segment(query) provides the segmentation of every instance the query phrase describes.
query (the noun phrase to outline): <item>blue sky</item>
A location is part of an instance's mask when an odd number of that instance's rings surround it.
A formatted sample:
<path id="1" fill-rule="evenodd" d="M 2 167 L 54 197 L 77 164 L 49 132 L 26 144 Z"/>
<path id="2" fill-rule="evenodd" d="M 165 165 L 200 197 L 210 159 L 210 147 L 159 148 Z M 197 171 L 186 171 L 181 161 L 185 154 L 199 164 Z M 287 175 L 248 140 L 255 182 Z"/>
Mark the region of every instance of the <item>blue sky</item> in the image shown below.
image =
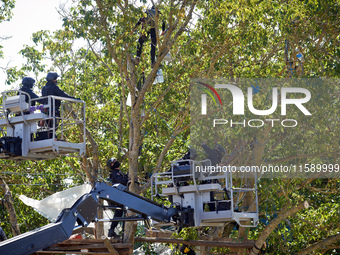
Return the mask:
<path id="1" fill-rule="evenodd" d="M 11 37 L 10 39 L 2 41 L 0 43 L 3 47 L 4 55 L 4 59 L 0 59 L 0 67 L 7 67 L 20 66 L 25 61 L 18 53 L 23 47 L 25 45 L 33 46 L 33 42 L 31 40 L 32 33 L 42 30 L 48 30 L 53 31 L 62 27 L 62 22 L 60 16 L 57 11 L 61 3 L 65 3 L 65 0 L 17 0 L 13 12 L 13 18 L 8 22 L 4 22 L 0 24 L 0 37 Z M 5 85 L 6 76 L 4 72 L 0 69 L 0 92 L 11 89 L 11 86 Z M 14 87 L 15 88 L 19 88 L 21 80 L 18 80 Z"/>

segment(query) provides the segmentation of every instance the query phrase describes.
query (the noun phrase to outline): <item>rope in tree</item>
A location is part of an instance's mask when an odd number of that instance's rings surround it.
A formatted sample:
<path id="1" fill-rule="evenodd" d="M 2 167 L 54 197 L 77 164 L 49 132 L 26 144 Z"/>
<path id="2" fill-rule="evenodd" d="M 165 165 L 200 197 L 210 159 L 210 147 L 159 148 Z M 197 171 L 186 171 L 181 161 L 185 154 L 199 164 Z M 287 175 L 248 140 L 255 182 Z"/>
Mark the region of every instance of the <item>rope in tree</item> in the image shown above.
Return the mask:
<path id="1" fill-rule="evenodd" d="M 287 38 L 285 41 L 285 53 L 284 53 L 287 70 L 288 78 L 292 78 L 293 74 L 294 76 L 294 70 L 297 76 L 300 76 L 304 74 L 304 68 L 301 59 L 303 58 L 303 54 L 301 52 L 297 52 L 297 55 L 295 50 L 293 50 L 293 53 L 296 54 L 296 58 L 294 61 L 292 57 L 289 57 L 289 41 Z M 298 61 L 299 65 L 295 65 Z M 283 71 L 282 69 L 282 72 L 279 74 L 281 75 Z"/>
<path id="2" fill-rule="evenodd" d="M 292 69 L 292 63 L 294 62 L 290 61 L 289 54 L 289 41 L 287 38 L 285 41 L 285 57 L 286 65 L 289 65 L 288 69 L 288 73 L 289 77 L 287 78 L 292 78 L 292 75 L 294 74 L 293 70 L 295 69 Z M 289 76 L 289 71 L 291 71 L 291 73 Z"/>

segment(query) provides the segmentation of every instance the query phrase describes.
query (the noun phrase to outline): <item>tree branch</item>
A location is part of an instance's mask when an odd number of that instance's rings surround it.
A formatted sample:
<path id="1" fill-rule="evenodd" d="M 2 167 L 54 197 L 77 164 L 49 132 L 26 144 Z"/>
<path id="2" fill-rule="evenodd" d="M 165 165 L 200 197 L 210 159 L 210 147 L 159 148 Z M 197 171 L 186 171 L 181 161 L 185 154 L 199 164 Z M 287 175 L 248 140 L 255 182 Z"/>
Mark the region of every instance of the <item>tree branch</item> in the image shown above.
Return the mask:
<path id="1" fill-rule="evenodd" d="M 323 156 L 327 156 L 330 154 L 328 153 L 311 153 L 313 154 L 309 154 L 297 155 L 291 156 L 284 158 L 271 161 L 270 163 L 273 164 L 277 163 L 284 162 L 295 159 L 310 158 L 318 157 Z M 339 152 L 336 153 L 339 154 Z"/>
<path id="2" fill-rule="evenodd" d="M 13 202 L 12 195 L 8 186 L 2 177 L 0 175 L 0 186 L 1 186 L 3 190 L 4 196 L 3 201 L 4 199 L 4 204 L 9 214 L 11 229 L 14 237 L 15 236 L 20 235 L 20 230 L 18 224 L 17 217 Z"/>
<path id="3" fill-rule="evenodd" d="M 327 238 L 312 245 L 307 248 L 302 250 L 295 254 L 296 255 L 305 255 L 310 254 L 314 251 L 318 249 L 327 249 L 327 251 L 330 247 L 330 245 L 336 242 L 340 241 L 340 234 L 336 234 L 338 235 L 334 235 Z"/>
<path id="4" fill-rule="evenodd" d="M 305 201 L 293 207 L 292 208 L 281 211 L 279 215 L 273 220 L 271 221 L 267 227 L 263 230 L 250 252 L 251 255 L 255 254 L 255 255 L 259 253 L 263 244 L 264 244 L 266 240 L 274 229 L 278 226 L 281 221 L 289 217 L 299 211 L 303 209 L 308 209 L 309 205 L 307 201 Z"/>

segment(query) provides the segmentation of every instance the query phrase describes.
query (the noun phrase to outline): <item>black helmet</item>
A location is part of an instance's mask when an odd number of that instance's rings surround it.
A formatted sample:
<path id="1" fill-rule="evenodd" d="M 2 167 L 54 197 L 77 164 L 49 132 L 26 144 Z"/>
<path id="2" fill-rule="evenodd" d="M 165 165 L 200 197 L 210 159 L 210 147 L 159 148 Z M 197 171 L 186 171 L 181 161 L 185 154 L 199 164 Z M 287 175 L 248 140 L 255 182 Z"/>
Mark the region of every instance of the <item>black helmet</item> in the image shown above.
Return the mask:
<path id="1" fill-rule="evenodd" d="M 194 159 L 193 160 L 197 158 L 198 154 L 196 150 L 194 149 L 190 149 L 190 159 Z"/>
<path id="2" fill-rule="evenodd" d="M 60 76 L 55 72 L 49 72 L 46 77 L 46 78 L 47 81 L 51 81 L 58 80 L 56 79 Z"/>
<path id="3" fill-rule="evenodd" d="M 215 146 L 215 150 L 216 150 L 218 154 L 223 155 L 227 152 L 225 150 L 220 144 L 216 143 Z"/>
<path id="4" fill-rule="evenodd" d="M 113 170 L 113 169 L 118 168 L 119 168 L 120 164 L 120 162 L 119 162 L 114 158 L 112 158 L 108 160 L 107 163 L 107 167 Z M 115 163 L 112 165 L 110 164 Z"/>
<path id="5" fill-rule="evenodd" d="M 197 151 L 194 149 L 189 149 L 187 153 L 181 158 L 184 160 L 189 159 L 193 160 L 197 158 Z"/>
<path id="6" fill-rule="evenodd" d="M 34 86 L 35 80 L 33 78 L 29 77 L 24 77 L 22 80 L 22 84 L 25 88 L 26 87 L 32 88 Z"/>

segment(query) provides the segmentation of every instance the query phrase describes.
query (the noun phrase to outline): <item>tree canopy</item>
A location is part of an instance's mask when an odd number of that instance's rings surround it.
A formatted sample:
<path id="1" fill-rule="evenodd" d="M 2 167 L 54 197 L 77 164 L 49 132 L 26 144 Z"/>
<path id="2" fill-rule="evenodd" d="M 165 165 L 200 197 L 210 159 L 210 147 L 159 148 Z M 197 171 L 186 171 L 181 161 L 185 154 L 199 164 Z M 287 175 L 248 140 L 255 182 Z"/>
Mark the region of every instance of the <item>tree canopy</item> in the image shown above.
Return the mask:
<path id="1" fill-rule="evenodd" d="M 15 4 L 15 0 L 1 0 L 0 13 L 0 23 L 5 22 L 3 21 L 8 21 L 11 19 L 12 15 L 12 9 L 14 8 Z M 2 47 L 0 44 L 0 58 L 3 58 L 3 54 Z M 2 34 L 0 34 L 0 42 L 5 39 L 7 38 Z"/>
<path id="2" fill-rule="evenodd" d="M 237 165 L 259 165 L 268 163 L 289 165 L 322 164 L 339 165 L 339 76 L 340 31 L 339 1 L 308 0 L 304 1 L 230 1 L 226 0 L 208 1 L 158 1 L 150 2 L 138 1 L 81 0 L 73 2 L 71 6 L 60 10 L 63 20 L 63 28 L 57 31 L 38 31 L 31 36 L 35 46 L 25 46 L 20 52 L 27 62 L 22 66 L 7 69 L 7 84 L 11 84 L 25 76 L 38 76 L 52 70 L 61 74 L 60 87 L 69 94 L 86 101 L 87 137 L 86 157 L 36 162 L 12 162 L 1 160 L 1 182 L 6 183 L 12 194 L 20 231 L 24 232 L 46 224 L 46 220 L 18 201 L 17 194 L 31 194 L 32 198 L 40 199 L 59 190 L 69 187 L 64 181 L 66 177 L 74 179 L 72 185 L 104 179 L 108 176 L 106 161 L 113 156 L 122 162 L 122 169 L 129 173 L 132 183 L 130 190 L 149 196 L 150 174 L 168 170 L 171 161 L 179 158 L 193 145 L 190 141 L 190 129 L 197 120 L 193 116 L 190 107 L 190 83 L 195 79 L 224 79 L 236 83 L 246 79 L 260 84 L 261 79 L 274 79 L 286 82 L 292 86 L 304 79 L 313 96 L 309 106 L 313 117 L 305 119 L 298 114 L 286 117 L 299 119 L 299 125 L 293 129 L 267 125 L 249 130 L 225 128 L 220 130 L 227 138 L 225 163 Z M 204 230 L 209 235 L 258 240 L 257 247 L 263 247 L 270 254 L 337 254 L 340 250 L 340 226 L 339 179 L 313 175 L 306 178 L 260 178 L 259 184 L 260 223 L 255 229 L 237 228 L 232 224 L 226 224 L 225 228 Z M 146 17 L 145 10 L 154 4 L 159 13 L 156 17 L 156 62 L 151 66 L 149 39 L 144 45 L 138 65 L 136 59 L 139 36 L 143 34 L 148 38 L 149 26 L 135 26 L 141 17 Z M 253 95 L 255 108 L 266 109 L 271 102 L 270 94 L 263 87 L 258 94 Z M 2 1 L 4 9 L 0 9 L 2 19 L 8 19 L 13 1 Z M 9 218 L 7 211 L 2 209 L 1 221 L 5 230 L 10 233 L 12 227 L 4 224 Z M 244 254 L 244 250 L 220 251 L 216 248 L 209 251 L 213 254 L 224 252 Z M 244 207 L 253 207 L 254 197 L 248 197 L 242 202 Z M 36 91 L 40 90 L 46 81 L 42 79 L 37 81 Z M 298 206 L 306 200 L 310 206 L 306 211 Z M 160 28 L 164 20 L 167 30 L 163 36 Z M 159 82 L 160 68 L 165 81 Z M 276 111 L 270 118 L 278 118 Z M 192 229 L 195 235 L 203 233 Z M 310 85 L 316 80 L 320 81 L 314 86 Z M 132 104 L 127 104 L 128 94 Z M 251 114 L 245 113 L 248 119 L 252 118 Z M 140 185 L 134 183 L 138 176 Z M 260 250 L 252 249 L 254 255 Z M 3 189 L 2 196 L 9 192 Z M 164 60 L 171 54 L 171 59 Z"/>

